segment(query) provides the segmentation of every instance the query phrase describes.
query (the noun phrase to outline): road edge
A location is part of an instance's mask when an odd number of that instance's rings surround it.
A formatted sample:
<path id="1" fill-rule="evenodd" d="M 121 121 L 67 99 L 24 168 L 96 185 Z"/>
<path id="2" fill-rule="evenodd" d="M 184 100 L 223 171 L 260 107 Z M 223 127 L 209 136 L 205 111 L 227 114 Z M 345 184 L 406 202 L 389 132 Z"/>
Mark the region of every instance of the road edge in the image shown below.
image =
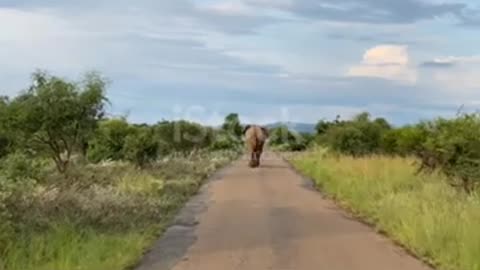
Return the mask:
<path id="1" fill-rule="evenodd" d="M 405 245 L 400 242 L 389 235 L 389 233 L 379 228 L 374 222 L 368 221 L 368 218 L 363 215 L 356 213 L 352 208 L 342 205 L 341 201 L 335 198 L 319 188 L 315 183 L 314 179 L 306 175 L 295 167 L 288 159 L 284 157 L 281 153 L 275 152 L 287 165 L 296 175 L 303 179 L 303 181 L 308 183 L 312 190 L 314 190 L 321 196 L 325 199 L 333 203 L 341 212 L 345 217 L 356 221 L 363 224 L 371 229 L 385 240 L 391 243 L 401 251 L 410 256 L 416 259 L 432 270 L 441 270 L 441 268 L 437 265 L 429 258 L 423 257 L 417 254 Z"/>
<path id="2" fill-rule="evenodd" d="M 167 224 L 164 230 L 142 254 L 138 261 L 128 269 L 137 270 L 166 270 L 171 269 L 184 258 L 184 256 L 192 244 L 196 242 L 195 230 L 199 223 L 198 219 L 201 214 L 208 209 L 209 187 L 212 182 L 220 180 L 228 169 L 229 169 L 241 158 L 239 157 L 219 168 L 209 176 L 202 181 L 201 186 L 194 195 L 190 197 Z"/>

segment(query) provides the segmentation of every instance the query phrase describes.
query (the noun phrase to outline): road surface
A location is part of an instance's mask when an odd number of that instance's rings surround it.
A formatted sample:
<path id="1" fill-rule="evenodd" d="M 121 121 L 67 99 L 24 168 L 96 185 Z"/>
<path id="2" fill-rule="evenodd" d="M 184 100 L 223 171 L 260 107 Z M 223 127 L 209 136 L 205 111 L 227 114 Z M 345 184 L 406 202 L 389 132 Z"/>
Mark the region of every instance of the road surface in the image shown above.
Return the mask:
<path id="1" fill-rule="evenodd" d="M 350 218 L 341 210 L 310 187 L 309 182 L 294 172 L 287 163 L 269 152 L 264 158 L 260 168 L 252 169 L 246 166 L 247 160 L 241 159 L 222 171 L 211 181 L 204 186 L 198 195 L 189 202 L 179 215 L 173 225 L 156 244 L 139 265 L 136 270 L 268 270 L 404 270 L 426 270 L 431 269 L 407 254 L 367 226 Z"/>

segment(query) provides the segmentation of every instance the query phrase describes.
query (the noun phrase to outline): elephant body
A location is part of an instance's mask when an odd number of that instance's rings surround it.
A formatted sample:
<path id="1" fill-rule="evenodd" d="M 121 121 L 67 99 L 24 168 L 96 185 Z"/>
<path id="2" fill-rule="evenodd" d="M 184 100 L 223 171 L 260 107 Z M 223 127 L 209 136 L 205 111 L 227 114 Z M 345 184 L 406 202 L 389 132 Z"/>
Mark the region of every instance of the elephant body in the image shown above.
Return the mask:
<path id="1" fill-rule="evenodd" d="M 260 158 L 262 154 L 265 143 L 268 137 L 268 132 L 266 128 L 255 125 L 247 125 L 244 129 L 245 141 L 248 153 L 250 156 L 249 167 L 260 167 Z"/>

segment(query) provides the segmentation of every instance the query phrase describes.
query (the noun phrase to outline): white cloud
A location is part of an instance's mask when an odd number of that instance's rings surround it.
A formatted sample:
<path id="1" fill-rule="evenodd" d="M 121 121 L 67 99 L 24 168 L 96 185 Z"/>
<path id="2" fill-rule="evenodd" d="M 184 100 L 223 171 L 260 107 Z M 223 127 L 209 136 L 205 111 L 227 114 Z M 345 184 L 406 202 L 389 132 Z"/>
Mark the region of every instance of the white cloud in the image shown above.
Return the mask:
<path id="1" fill-rule="evenodd" d="M 28 9 L 0 8 L 0 78 L 2 82 L 0 94 L 12 94 L 27 85 L 29 74 L 38 68 L 46 69 L 60 76 L 75 77 L 86 70 L 97 69 L 115 81 L 119 79 L 113 76 L 136 78 L 144 81 L 140 83 L 149 83 L 153 81 L 176 82 L 194 81 L 198 84 L 217 81 L 226 81 L 224 73 L 236 74 L 255 73 L 269 74 L 278 72 L 275 67 L 242 60 L 237 57 L 226 55 L 221 48 L 207 48 L 202 40 L 215 31 L 207 27 L 192 27 L 187 19 L 159 18 L 148 13 L 136 11 L 123 11 L 111 15 L 107 9 L 68 15 L 62 9 Z M 217 76 L 210 76 L 213 71 Z M 227 83 L 232 84 L 231 78 Z"/>
<path id="2" fill-rule="evenodd" d="M 237 15 L 251 15 L 254 11 L 254 10 L 242 2 L 236 1 L 230 1 L 228 2 L 223 2 L 217 3 L 210 5 L 207 9 L 211 10 L 219 14 L 226 15 L 234 16 Z"/>
<path id="3" fill-rule="evenodd" d="M 409 83 L 412 83 L 416 82 L 417 78 L 416 70 L 412 67 L 407 46 L 393 45 L 379 45 L 367 50 L 364 54 L 362 62 L 358 65 L 351 66 L 347 72 L 347 76 L 364 77 L 376 77 L 391 80 Z"/>
<path id="4" fill-rule="evenodd" d="M 422 77 L 425 78 L 425 83 L 429 83 L 436 86 L 439 90 L 439 91 L 454 97 L 463 97 L 480 98 L 480 93 L 477 92 L 480 87 L 480 56 L 476 55 L 471 56 L 455 56 L 437 57 L 432 60 L 425 62 L 427 68 L 422 69 Z"/>

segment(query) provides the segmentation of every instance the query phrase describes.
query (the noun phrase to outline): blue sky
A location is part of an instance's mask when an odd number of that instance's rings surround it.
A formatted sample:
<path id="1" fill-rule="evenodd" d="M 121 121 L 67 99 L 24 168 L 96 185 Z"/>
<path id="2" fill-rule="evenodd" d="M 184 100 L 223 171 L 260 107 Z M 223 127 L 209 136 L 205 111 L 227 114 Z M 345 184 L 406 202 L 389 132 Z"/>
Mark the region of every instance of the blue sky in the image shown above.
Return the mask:
<path id="1" fill-rule="evenodd" d="M 332 119 L 338 114 L 345 118 L 366 110 L 377 116 L 384 116 L 398 125 L 438 116 L 452 117 L 462 104 L 467 111 L 476 110 L 480 104 L 480 6 L 473 1 L 405 0 L 400 1 L 386 0 L 177 0 L 100 0 L 68 1 L 0 0 L 0 95 L 13 95 L 28 85 L 30 75 L 37 67 L 74 80 L 87 70 L 98 70 L 110 80 L 108 95 L 113 105 L 108 110 L 115 115 L 127 115 L 131 121 L 153 123 L 160 120 L 183 118 L 208 124 L 218 124 L 228 112 L 238 112 L 245 122 L 301 121 L 313 123 L 322 118 Z"/>

